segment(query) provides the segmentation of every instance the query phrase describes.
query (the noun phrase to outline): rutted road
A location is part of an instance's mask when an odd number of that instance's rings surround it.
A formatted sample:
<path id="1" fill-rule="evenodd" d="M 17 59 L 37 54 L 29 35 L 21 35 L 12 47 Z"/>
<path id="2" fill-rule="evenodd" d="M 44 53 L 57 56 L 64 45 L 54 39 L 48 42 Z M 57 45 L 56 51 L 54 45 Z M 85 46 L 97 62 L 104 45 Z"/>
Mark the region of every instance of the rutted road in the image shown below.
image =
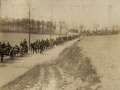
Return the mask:
<path id="1" fill-rule="evenodd" d="M 78 40 L 79 39 L 75 39 L 75 40 L 70 41 L 66 43 L 63 45 L 57 46 L 52 49 L 50 49 L 46 51 L 45 50 L 43 54 L 30 54 L 27 56 L 20 58 L 21 57 L 17 58 L 15 59 L 17 60 L 10 60 L 12 61 L 6 60 L 2 63 L 0 63 L 0 86 L 1 88 L 4 84 L 5 85 L 10 82 L 22 75 L 26 72 L 28 71 L 39 64 L 41 64 L 45 62 L 49 62 L 50 60 L 50 62 L 56 58 L 57 58 L 60 53 L 66 48 L 70 46 Z M 43 72 L 44 74 L 44 69 Z M 54 72 L 53 70 L 52 72 Z"/>
<path id="2" fill-rule="evenodd" d="M 59 56 L 57 56 L 59 52 L 54 52 L 56 53 L 53 57 L 55 58 L 50 58 L 45 61 L 44 61 L 41 63 L 37 63 L 34 68 L 31 69 L 22 75 L 15 79 L 10 82 L 2 87 L 1 90 L 97 90 L 99 87 L 100 79 L 96 71 L 96 70 L 92 64 L 90 58 L 86 56 L 82 53 L 82 49 L 78 46 L 79 44 L 79 42 L 75 43 L 73 41 L 70 43 L 66 45 L 71 46 L 70 48 L 59 48 L 60 51 L 58 51 L 63 53 L 59 53 Z M 48 51 L 47 53 L 44 54 L 48 54 Z M 73 45 L 71 44 L 74 43 Z M 62 47 L 64 46 L 59 46 Z M 51 52 L 53 53 L 52 50 Z M 37 57 L 36 59 L 38 59 Z M 57 51 L 57 48 L 56 50 Z M 55 56 L 57 57 L 54 57 Z"/>

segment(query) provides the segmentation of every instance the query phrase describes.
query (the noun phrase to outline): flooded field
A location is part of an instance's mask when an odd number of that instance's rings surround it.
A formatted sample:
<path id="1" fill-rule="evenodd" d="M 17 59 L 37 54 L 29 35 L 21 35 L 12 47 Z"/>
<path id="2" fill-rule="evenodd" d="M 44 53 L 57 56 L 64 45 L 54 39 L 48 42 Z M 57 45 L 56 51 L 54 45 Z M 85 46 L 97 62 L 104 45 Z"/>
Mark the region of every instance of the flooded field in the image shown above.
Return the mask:
<path id="1" fill-rule="evenodd" d="M 0 33 L 0 41 L 3 42 L 3 40 L 6 44 L 8 41 L 11 45 L 15 45 L 15 44 L 19 45 L 21 41 L 22 42 L 25 38 L 28 42 L 29 38 L 29 34 L 17 33 Z M 39 40 L 43 39 L 50 38 L 50 35 L 46 35 L 36 34 L 31 34 L 31 42 L 33 42 L 37 39 L 41 39 Z M 52 35 L 51 38 L 53 38 L 53 39 L 59 36 L 60 35 Z"/>

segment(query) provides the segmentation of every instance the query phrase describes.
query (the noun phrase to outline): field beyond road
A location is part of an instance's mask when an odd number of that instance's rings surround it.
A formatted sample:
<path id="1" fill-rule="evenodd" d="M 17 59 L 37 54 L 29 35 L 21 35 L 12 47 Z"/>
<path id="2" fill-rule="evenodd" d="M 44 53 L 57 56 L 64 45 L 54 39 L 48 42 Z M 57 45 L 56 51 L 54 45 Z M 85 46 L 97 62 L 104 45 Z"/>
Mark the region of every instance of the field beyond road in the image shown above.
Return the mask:
<path id="1" fill-rule="evenodd" d="M 79 45 L 83 50 L 84 55 L 88 56 L 91 60 L 92 64 L 96 68 L 97 72 L 101 78 L 101 84 L 102 88 L 99 90 L 120 90 L 120 36 L 119 34 L 117 35 L 100 36 L 87 37 L 82 40 L 79 44 Z"/>

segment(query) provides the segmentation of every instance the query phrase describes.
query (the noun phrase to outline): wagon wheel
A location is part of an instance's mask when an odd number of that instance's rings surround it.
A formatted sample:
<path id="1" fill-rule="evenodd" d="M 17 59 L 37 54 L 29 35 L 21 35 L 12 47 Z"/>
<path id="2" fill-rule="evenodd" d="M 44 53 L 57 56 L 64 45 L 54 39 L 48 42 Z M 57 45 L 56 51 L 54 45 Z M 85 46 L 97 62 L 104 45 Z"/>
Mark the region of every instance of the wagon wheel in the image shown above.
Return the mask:
<path id="1" fill-rule="evenodd" d="M 11 49 L 9 53 L 9 57 L 12 61 L 15 57 L 15 52 Z"/>

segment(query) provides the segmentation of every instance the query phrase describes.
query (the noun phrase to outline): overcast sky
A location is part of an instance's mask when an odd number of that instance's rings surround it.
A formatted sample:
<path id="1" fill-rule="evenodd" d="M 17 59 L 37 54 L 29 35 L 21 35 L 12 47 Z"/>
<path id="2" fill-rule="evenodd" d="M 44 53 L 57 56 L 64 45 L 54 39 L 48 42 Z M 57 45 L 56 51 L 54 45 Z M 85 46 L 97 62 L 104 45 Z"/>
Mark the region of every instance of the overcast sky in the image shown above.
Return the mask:
<path id="1" fill-rule="evenodd" d="M 2 2 L 1 10 L 2 9 L 1 17 L 18 18 L 27 18 L 28 16 L 28 8 L 27 1 L 31 2 L 30 3 L 31 11 L 31 18 L 37 19 L 40 20 L 51 20 L 51 14 L 52 16 L 53 21 L 65 21 L 70 24 L 68 25 L 74 26 L 82 24 L 89 28 L 93 27 L 94 22 L 95 23 L 99 23 L 101 27 L 109 26 L 116 25 L 114 24 L 120 25 L 120 0 L 1 0 Z M 111 8 L 110 6 L 111 4 Z"/>

